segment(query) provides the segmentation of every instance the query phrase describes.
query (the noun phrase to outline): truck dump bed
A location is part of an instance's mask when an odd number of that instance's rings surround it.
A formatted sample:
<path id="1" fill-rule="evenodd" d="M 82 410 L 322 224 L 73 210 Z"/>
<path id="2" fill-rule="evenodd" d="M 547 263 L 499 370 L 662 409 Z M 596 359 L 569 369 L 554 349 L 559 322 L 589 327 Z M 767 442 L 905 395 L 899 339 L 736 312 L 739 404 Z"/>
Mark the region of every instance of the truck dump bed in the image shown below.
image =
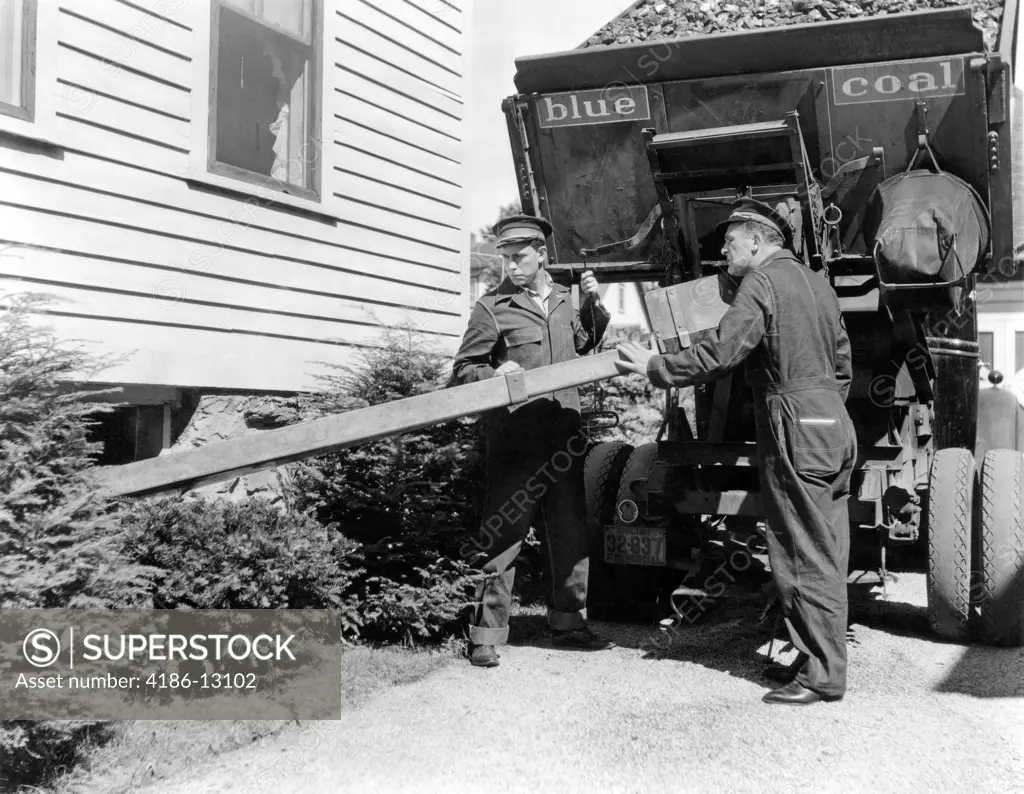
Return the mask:
<path id="1" fill-rule="evenodd" d="M 552 260 L 557 265 L 581 265 L 585 251 L 634 237 L 660 204 L 664 211 L 674 201 L 683 237 L 697 237 L 693 256 L 705 261 L 720 259 L 714 225 L 726 215 L 726 204 L 741 191 L 768 200 L 800 192 L 799 178 L 788 172 L 779 148 L 758 138 L 688 151 L 676 174 L 670 153 L 655 163 L 642 131 L 647 128 L 663 141 L 671 134 L 733 129 L 783 120 L 795 110 L 809 177 L 825 188 L 820 204 L 834 204 L 841 218 L 830 257 L 866 257 L 871 250 L 861 228 L 867 197 L 882 180 L 905 170 L 919 151 L 919 136 L 924 134 L 941 168 L 966 182 L 979 194 L 991 215 L 993 232 L 986 268 L 1013 254 L 1011 156 L 1011 70 L 998 54 L 986 54 L 982 32 L 974 26 L 969 9 L 952 9 L 645 43 L 592 48 L 517 59 L 516 85 L 521 93 L 505 102 L 524 210 L 545 216 L 554 226 Z M 654 224 L 655 231 L 639 246 L 604 253 L 599 261 L 614 280 L 652 279 L 672 256 L 663 224 Z M 1014 31 L 1015 0 L 1010 0 L 1003 21 Z M 675 178 L 667 201 L 658 188 Z M 615 263 L 636 262 L 632 268 L 612 267 Z M 685 194 L 685 207 L 675 196 Z"/>

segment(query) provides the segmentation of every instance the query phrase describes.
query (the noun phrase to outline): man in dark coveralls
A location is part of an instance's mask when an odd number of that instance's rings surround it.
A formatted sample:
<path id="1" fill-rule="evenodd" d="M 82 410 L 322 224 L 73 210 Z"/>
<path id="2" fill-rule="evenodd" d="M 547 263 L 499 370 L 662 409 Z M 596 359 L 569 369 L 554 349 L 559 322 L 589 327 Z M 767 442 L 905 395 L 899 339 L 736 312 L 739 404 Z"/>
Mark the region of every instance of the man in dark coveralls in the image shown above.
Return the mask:
<path id="1" fill-rule="evenodd" d="M 855 431 L 845 406 L 852 376 L 851 349 L 836 294 L 827 280 L 807 269 L 784 245 L 793 235 L 785 218 L 766 204 L 742 198 L 731 207 L 723 250 L 730 275 L 742 278 L 734 300 L 715 332 L 677 355 L 657 355 L 634 344 L 619 346 L 621 371 L 645 373 L 660 388 L 679 387 L 716 380 L 745 361 L 745 376 L 755 395 L 761 491 L 766 520 L 769 560 L 789 634 L 800 655 L 788 674 L 776 669 L 775 679 L 785 684 L 763 696 L 769 703 L 804 704 L 842 699 L 846 689 L 847 569 L 849 554 L 848 494 L 856 453 Z"/>
<path id="2" fill-rule="evenodd" d="M 471 663 L 487 668 L 500 664 L 495 646 L 506 643 L 516 557 L 535 519 L 544 527 L 551 571 L 553 607 L 548 616 L 555 646 L 594 651 L 609 648 L 615 644 L 594 634 L 586 624 L 588 549 L 583 472 L 586 437 L 582 434 L 579 395 L 575 387 L 490 412 L 483 417 L 487 490 L 483 512 L 482 540 L 473 543 L 489 554 L 483 568 L 485 579 L 477 593 L 477 605 L 470 629 Z M 571 360 L 597 347 L 611 315 L 600 303 L 598 283 L 588 270 L 581 279 L 581 309 L 574 309 L 569 289 L 553 283 L 545 268 L 548 259 L 545 241 L 553 229 L 545 219 L 521 214 L 500 221 L 494 228 L 507 275 L 498 287 L 482 296 L 474 307 L 462 343 L 454 361 L 451 385 L 464 384 Z"/>

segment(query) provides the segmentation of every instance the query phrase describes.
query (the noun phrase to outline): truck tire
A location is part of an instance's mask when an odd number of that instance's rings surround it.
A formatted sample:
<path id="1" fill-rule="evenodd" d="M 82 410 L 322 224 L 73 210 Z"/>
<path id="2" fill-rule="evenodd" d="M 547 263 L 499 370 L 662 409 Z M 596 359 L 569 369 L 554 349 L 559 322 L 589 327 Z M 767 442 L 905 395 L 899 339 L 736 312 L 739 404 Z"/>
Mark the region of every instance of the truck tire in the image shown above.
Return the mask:
<path id="1" fill-rule="evenodd" d="M 1020 647 L 1024 642 L 1024 501 L 1021 453 L 1010 449 L 996 449 L 987 451 L 983 461 L 981 476 L 981 499 L 979 529 L 980 594 L 979 603 L 982 639 L 989 644 Z"/>
<path id="2" fill-rule="evenodd" d="M 614 585 L 614 619 L 642 623 L 653 622 L 659 618 L 658 605 L 661 586 L 660 568 L 653 571 L 647 567 L 614 564 L 608 565 Z M 635 480 L 648 477 L 657 455 L 657 443 L 646 443 L 635 448 L 627 460 L 619 482 L 612 521 L 619 521 L 618 510 L 622 500 L 635 498 L 630 486 Z M 636 522 L 641 525 L 644 520 L 641 516 Z"/>
<path id="3" fill-rule="evenodd" d="M 949 448 L 938 451 L 933 458 L 929 480 L 927 593 L 929 622 L 933 631 L 944 639 L 962 641 L 967 640 L 970 605 L 970 555 L 975 479 L 975 461 L 970 451 L 960 448 Z"/>
<path id="4" fill-rule="evenodd" d="M 584 465 L 584 484 L 585 488 L 589 545 L 589 572 L 587 598 L 588 616 L 597 619 L 603 619 L 614 599 L 614 582 L 604 561 L 604 527 L 614 519 L 616 500 L 620 479 L 627 460 L 633 451 L 632 445 L 619 441 L 597 443 L 587 454 Z"/>

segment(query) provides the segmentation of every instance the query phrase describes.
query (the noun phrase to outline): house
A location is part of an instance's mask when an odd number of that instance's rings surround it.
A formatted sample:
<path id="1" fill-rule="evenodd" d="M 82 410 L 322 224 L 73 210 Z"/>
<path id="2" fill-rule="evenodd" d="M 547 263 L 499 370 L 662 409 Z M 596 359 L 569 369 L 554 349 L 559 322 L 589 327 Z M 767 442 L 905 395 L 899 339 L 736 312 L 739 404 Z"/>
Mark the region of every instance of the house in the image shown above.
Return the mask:
<path id="1" fill-rule="evenodd" d="M 328 364 L 345 364 L 359 349 L 379 344 L 382 328 L 410 324 L 445 349 L 457 347 L 467 317 L 468 235 L 463 233 L 461 144 L 469 4 L 458 0 L 0 0 L 0 250 L 0 292 L 47 292 L 58 298 L 45 319 L 62 339 L 82 340 L 91 351 L 118 359 L 97 381 L 122 387 L 120 422 L 134 436 L 122 438 L 121 462 L 158 454 L 181 429 L 180 407 L 202 394 L 285 395 L 315 389 Z"/>

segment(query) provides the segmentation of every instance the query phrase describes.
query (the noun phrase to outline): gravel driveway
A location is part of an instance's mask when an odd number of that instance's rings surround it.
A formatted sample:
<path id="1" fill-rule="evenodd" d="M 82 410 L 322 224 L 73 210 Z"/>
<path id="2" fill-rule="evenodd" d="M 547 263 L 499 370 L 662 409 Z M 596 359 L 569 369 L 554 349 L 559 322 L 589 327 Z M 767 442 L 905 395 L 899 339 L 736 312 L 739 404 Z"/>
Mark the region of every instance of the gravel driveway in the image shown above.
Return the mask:
<path id="1" fill-rule="evenodd" d="M 841 703 L 796 707 L 767 706 L 759 700 L 767 685 L 759 676 L 768 636 L 753 606 L 724 604 L 705 620 L 678 633 L 667 655 L 648 651 L 652 628 L 604 624 L 597 627 L 622 644 L 610 652 L 588 654 L 553 650 L 543 636 L 541 617 L 524 616 L 513 627 L 514 645 L 503 649 L 501 667 L 483 671 L 460 663 L 416 684 L 389 690 L 340 721 L 285 734 L 221 758 L 198 776 L 145 790 L 154 794 L 297 792 L 514 791 L 759 792 L 982 792 L 1000 794 L 1024 790 L 1024 650 L 940 644 L 929 637 L 924 613 L 924 575 L 904 574 L 888 588 L 889 603 L 880 603 L 880 588 L 865 589 L 853 600 L 848 697 Z"/>

